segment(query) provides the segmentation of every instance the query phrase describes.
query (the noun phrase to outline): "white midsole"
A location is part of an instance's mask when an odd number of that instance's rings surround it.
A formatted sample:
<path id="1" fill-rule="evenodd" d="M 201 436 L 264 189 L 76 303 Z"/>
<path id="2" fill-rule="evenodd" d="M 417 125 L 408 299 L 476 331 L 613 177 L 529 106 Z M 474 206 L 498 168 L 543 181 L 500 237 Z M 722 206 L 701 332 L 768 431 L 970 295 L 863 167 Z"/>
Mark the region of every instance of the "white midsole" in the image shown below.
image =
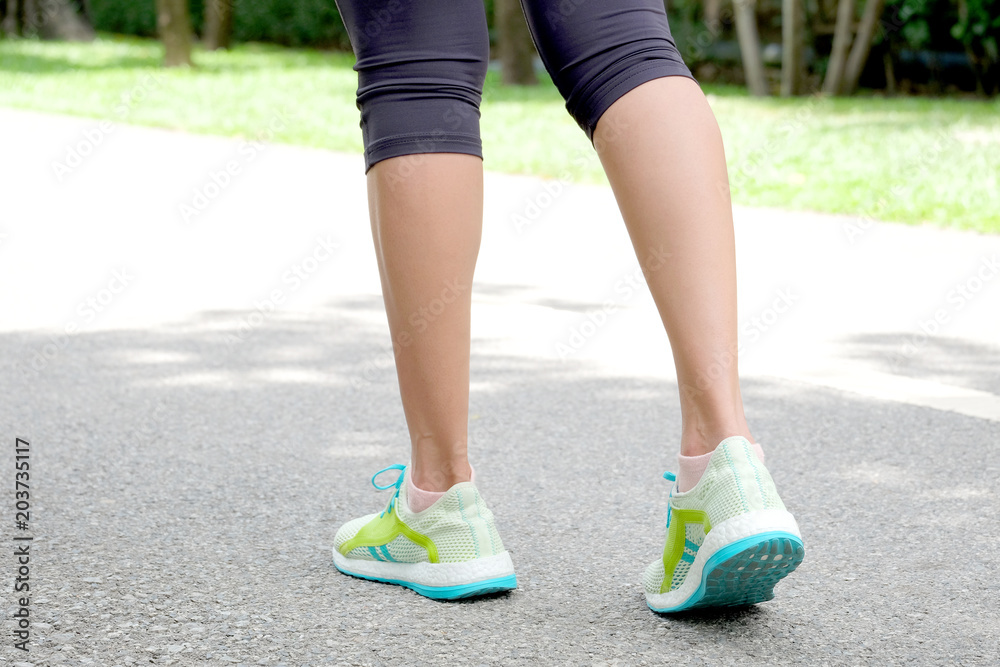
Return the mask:
<path id="1" fill-rule="evenodd" d="M 338 569 L 353 574 L 381 579 L 400 580 L 425 586 L 442 587 L 468 584 L 513 575 L 514 569 L 509 553 L 505 551 L 496 555 L 459 563 L 431 563 L 427 562 L 411 563 L 382 562 L 348 558 L 334 548 L 333 553 L 334 562 Z"/>
<path id="2" fill-rule="evenodd" d="M 792 514 L 784 510 L 771 509 L 754 511 L 734 517 L 712 527 L 699 550 L 683 583 L 678 589 L 660 594 L 646 594 L 647 603 L 655 609 L 663 609 L 677 606 L 686 601 L 700 587 L 704 565 L 716 552 L 739 540 L 759 534 L 775 531 L 787 532 L 797 537 L 801 537 L 798 526 Z"/>

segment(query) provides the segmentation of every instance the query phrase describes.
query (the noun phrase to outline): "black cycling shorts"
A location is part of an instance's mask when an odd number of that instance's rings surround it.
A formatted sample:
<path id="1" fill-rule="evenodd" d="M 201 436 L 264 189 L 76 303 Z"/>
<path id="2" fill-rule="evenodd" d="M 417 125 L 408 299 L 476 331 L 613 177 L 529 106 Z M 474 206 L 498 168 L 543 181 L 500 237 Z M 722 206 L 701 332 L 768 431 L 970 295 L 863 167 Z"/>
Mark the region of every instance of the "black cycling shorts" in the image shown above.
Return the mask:
<path id="1" fill-rule="evenodd" d="M 489 58 L 487 23 L 483 0 L 337 0 L 357 61 L 354 68 L 358 73 L 357 105 L 361 113 L 366 173 L 375 163 L 386 158 L 415 153 L 454 152 L 482 156 L 479 106 Z M 693 78 L 680 56 L 670 32 L 662 0 L 520 0 L 532 37 L 546 68 L 566 102 L 566 108 L 591 140 L 600 117 L 617 99 L 636 86 L 659 77 L 680 75 Z"/>

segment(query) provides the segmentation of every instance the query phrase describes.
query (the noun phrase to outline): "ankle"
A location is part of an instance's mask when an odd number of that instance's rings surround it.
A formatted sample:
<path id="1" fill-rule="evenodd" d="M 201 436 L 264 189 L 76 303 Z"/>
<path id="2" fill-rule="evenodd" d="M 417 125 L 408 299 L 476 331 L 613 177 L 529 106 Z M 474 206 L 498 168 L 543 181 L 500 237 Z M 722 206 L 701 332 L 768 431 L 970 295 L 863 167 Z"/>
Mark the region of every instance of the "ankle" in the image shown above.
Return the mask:
<path id="1" fill-rule="evenodd" d="M 715 450 L 707 453 L 693 456 L 682 454 L 678 455 L 678 467 L 676 476 L 677 490 L 682 493 L 694 488 L 704 475 Z M 751 441 L 752 448 L 762 463 L 764 462 L 764 452 L 759 444 Z M 720 444 L 725 440 L 725 438 L 718 443 Z"/>
<path id="2" fill-rule="evenodd" d="M 432 493 L 443 493 L 456 484 L 472 481 L 474 474 L 471 466 L 465 458 L 461 460 L 449 462 L 442 464 L 422 463 L 415 460 L 411 467 L 411 480 L 413 485 L 421 490 Z"/>
<path id="3" fill-rule="evenodd" d="M 407 475 L 407 505 L 410 511 L 414 513 L 419 513 L 429 508 L 438 500 L 445 495 L 447 489 L 437 491 L 424 489 L 414 481 L 412 475 Z M 464 481 L 469 481 L 474 483 L 475 478 L 475 474 L 470 465 L 470 472 L 469 479 Z M 455 484 L 452 484 L 447 488 L 449 489 Z"/>
<path id="4" fill-rule="evenodd" d="M 688 457 L 693 457 L 712 453 L 722 441 L 729 437 L 741 436 L 747 439 L 752 445 L 756 442 L 750 433 L 749 428 L 744 424 L 742 428 L 734 427 L 725 430 L 719 429 L 709 433 L 703 432 L 690 432 L 686 431 L 682 433 L 680 448 L 680 455 Z"/>

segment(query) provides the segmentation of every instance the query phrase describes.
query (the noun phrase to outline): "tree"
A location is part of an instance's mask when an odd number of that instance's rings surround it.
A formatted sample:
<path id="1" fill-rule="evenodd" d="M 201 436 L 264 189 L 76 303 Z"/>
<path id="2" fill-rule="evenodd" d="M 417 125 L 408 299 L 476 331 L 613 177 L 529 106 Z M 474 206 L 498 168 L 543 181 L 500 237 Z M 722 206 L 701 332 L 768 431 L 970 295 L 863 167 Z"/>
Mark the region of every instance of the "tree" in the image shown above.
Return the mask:
<path id="1" fill-rule="evenodd" d="M 840 89 L 841 94 L 850 95 L 856 91 L 861 74 L 868 59 L 878 23 L 885 5 L 885 0 L 866 0 L 861 22 L 847 61 L 843 81 Z"/>
<path id="2" fill-rule="evenodd" d="M 962 43 L 975 74 L 978 95 L 992 95 L 1000 86 L 999 68 L 1000 60 L 1000 4 L 995 0 L 958 0 L 958 22 L 951 29 L 951 35 Z"/>
<path id="3" fill-rule="evenodd" d="M 42 39 L 73 41 L 90 41 L 94 39 L 95 33 L 87 18 L 81 14 L 77 5 L 69 0 L 0 0 L 0 32 L 9 31 L 19 36 L 36 35 Z"/>
<path id="4" fill-rule="evenodd" d="M 192 66 L 191 53 L 192 31 L 187 0 L 157 0 L 157 25 L 160 37 L 165 47 L 164 67 Z"/>
<path id="5" fill-rule="evenodd" d="M 234 0 L 206 0 L 205 7 L 205 25 L 203 38 L 204 48 L 211 51 L 230 48 L 233 25 Z"/>
<path id="6" fill-rule="evenodd" d="M 866 0 L 860 24 L 856 35 L 852 35 L 851 26 L 854 16 L 854 0 L 839 0 L 833 47 L 826 77 L 823 86 L 823 92 L 832 95 L 850 95 L 856 91 L 861 74 L 868 59 L 878 23 L 885 5 L 885 0 Z"/>
<path id="7" fill-rule="evenodd" d="M 844 72 L 852 38 L 852 24 L 854 13 L 854 0 L 839 0 L 838 9 L 831 55 L 822 88 L 823 92 L 830 95 L 835 95 L 839 94 L 843 80 Z"/>
<path id="8" fill-rule="evenodd" d="M 535 50 L 519 0 L 495 0 L 495 15 L 499 46 L 503 83 L 513 85 L 533 85 L 538 82 L 534 71 L 534 60 Z"/>
<path id="9" fill-rule="evenodd" d="M 721 0 L 703 0 L 703 13 L 705 25 L 711 30 L 717 30 L 720 22 L 721 8 Z"/>
<path id="10" fill-rule="evenodd" d="M 803 52 L 805 39 L 805 22 L 803 0 L 783 0 L 782 13 L 782 36 L 783 37 L 781 96 L 793 96 L 801 93 L 804 70 Z"/>
<path id="11" fill-rule="evenodd" d="M 764 96 L 768 94 L 768 89 L 760 47 L 757 24 L 756 0 L 734 0 L 734 14 L 743 67 L 750 93 L 755 96 Z"/>

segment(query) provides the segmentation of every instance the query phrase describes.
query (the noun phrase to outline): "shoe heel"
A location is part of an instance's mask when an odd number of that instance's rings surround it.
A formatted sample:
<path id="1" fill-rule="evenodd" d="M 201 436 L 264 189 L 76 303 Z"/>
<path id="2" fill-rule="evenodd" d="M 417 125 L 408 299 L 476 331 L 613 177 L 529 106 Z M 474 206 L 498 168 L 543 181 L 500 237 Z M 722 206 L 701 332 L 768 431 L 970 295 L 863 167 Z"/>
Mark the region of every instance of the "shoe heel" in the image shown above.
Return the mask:
<path id="1" fill-rule="evenodd" d="M 750 536 L 727 546 L 712 556 L 704 570 L 704 595 L 693 607 L 738 606 L 750 605 L 773 599 L 773 589 L 776 583 L 796 569 L 804 557 L 804 547 L 801 539 L 793 534 L 781 531 Z"/>
<path id="2" fill-rule="evenodd" d="M 516 576 L 512 574 L 508 576 L 495 578 L 490 580 L 464 585 L 445 587 L 428 587 L 407 583 L 402 584 L 427 597 L 439 600 L 454 600 L 481 596 L 513 590 L 517 588 Z"/>

